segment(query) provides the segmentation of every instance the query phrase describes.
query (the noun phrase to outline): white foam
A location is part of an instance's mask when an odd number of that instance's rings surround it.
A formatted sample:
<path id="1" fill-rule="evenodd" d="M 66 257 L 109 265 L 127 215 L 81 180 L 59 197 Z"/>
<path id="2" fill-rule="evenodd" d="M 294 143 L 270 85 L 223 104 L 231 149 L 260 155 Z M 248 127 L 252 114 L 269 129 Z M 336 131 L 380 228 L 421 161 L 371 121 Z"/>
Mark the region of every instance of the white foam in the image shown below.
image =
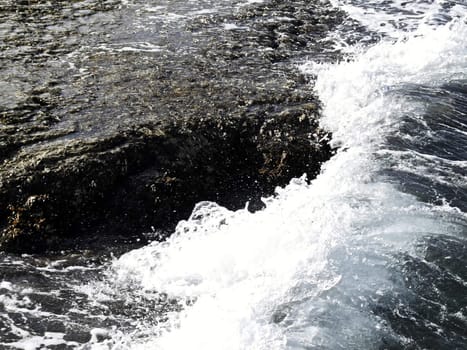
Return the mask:
<path id="1" fill-rule="evenodd" d="M 332 4 L 348 13 L 351 18 L 358 21 L 371 31 L 385 35 L 389 37 L 397 39 L 425 26 L 435 25 L 449 21 L 454 18 L 461 18 L 465 16 L 465 7 L 459 4 L 454 4 L 453 0 L 437 0 L 431 1 L 415 0 L 411 1 L 401 0 L 384 1 L 380 0 L 331 0 Z"/>
<path id="2" fill-rule="evenodd" d="M 13 348 L 27 350 L 34 350 L 47 348 L 50 346 L 57 345 L 66 344 L 70 346 L 76 346 L 79 344 L 75 342 L 67 342 L 63 340 L 64 333 L 52 332 L 45 332 L 44 336 L 35 336 L 33 335 L 27 336 L 22 339 L 15 342 L 4 344 Z"/>
<path id="3" fill-rule="evenodd" d="M 301 310 L 311 309 L 322 300 L 324 293 L 344 283 L 346 292 L 356 296 L 375 285 L 383 291 L 391 286 L 378 269 L 374 271 L 366 265 L 366 271 L 348 270 L 334 262 L 340 253 L 345 255 L 338 260 L 346 260 L 350 251 L 363 258 L 368 250 L 377 256 L 379 251 L 403 249 L 414 238 L 416 232 L 442 232 L 441 227 L 436 222 L 431 213 L 413 199 L 394 190 L 390 185 L 371 182 L 371 166 L 358 161 L 358 151 L 349 150 L 340 154 L 326 165 L 326 171 L 310 185 L 297 180 L 280 192 L 277 198 L 269 200 L 267 209 L 254 215 L 244 211 L 233 213 L 212 204 L 199 207 L 192 220 L 180 224 L 176 234 L 166 244 L 155 244 L 125 255 L 115 265 L 120 281 L 128 279 L 147 290 L 159 290 L 173 296 L 196 300 L 194 306 L 181 313 L 173 313 L 169 323 L 154 332 L 162 333 L 160 337 L 141 343 L 134 343 L 131 348 L 154 349 L 177 349 L 189 347 L 195 349 L 284 349 L 297 342 L 315 346 L 314 339 L 323 336 L 323 330 L 310 320 L 292 310 L 288 316 L 293 326 L 285 328 L 272 322 L 274 312 L 282 305 L 293 303 L 303 304 Z M 358 323 L 367 322 L 372 317 L 359 311 L 348 313 Z M 366 333 L 360 346 L 374 342 L 375 333 Z M 388 259 L 382 255 L 370 264 L 386 264 Z M 335 341 L 346 341 L 345 334 Z M 354 281 L 354 276 L 360 274 L 360 281 Z"/>
<path id="4" fill-rule="evenodd" d="M 118 44 L 108 45 L 99 45 L 96 49 L 105 51 L 116 52 L 159 52 L 163 50 L 163 47 L 147 42 L 133 42 L 131 43 Z"/>
<path id="5" fill-rule="evenodd" d="M 398 119 L 394 116 L 401 116 L 405 113 L 411 113 L 424 107 L 401 101 L 389 94 L 389 90 L 398 88 L 403 84 L 426 84 L 434 86 L 456 79 L 465 79 L 467 75 L 467 26 L 463 19 L 442 27 L 424 27 L 416 31 L 412 36 L 401 39 L 395 42 L 385 41 L 378 44 L 357 55 L 357 59 L 335 65 L 321 65 L 311 62 L 301 67 L 304 72 L 318 75 L 316 89 L 325 106 L 324 117 L 321 121 L 323 126 L 331 131 L 336 142 L 343 143 L 346 147 L 372 145 L 376 144 L 397 127 Z"/>
<path id="6" fill-rule="evenodd" d="M 223 26 L 224 29 L 227 30 L 248 30 L 248 27 L 244 26 L 238 26 L 237 24 L 233 23 L 224 23 Z"/>
<path id="7" fill-rule="evenodd" d="M 11 282 L 5 281 L 1 281 L 0 284 L 0 289 L 6 289 L 11 291 L 12 289 L 13 291 L 13 284 Z"/>

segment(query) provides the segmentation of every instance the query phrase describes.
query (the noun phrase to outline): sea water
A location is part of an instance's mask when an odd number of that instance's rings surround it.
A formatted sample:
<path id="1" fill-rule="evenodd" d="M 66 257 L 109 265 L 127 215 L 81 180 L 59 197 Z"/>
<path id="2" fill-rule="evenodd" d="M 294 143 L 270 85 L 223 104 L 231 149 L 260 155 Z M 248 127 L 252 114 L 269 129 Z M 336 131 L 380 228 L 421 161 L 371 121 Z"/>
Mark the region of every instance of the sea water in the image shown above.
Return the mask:
<path id="1" fill-rule="evenodd" d="M 22 329 L 21 322 L 11 317 L 2 321 L 22 339 L 2 345 L 6 347 L 30 349 L 58 346 L 88 349 L 195 349 L 202 350 L 351 349 L 467 349 L 467 98 L 467 4 L 462 1 L 335 1 L 331 3 L 348 14 L 348 21 L 361 23 L 359 27 L 343 25 L 328 35 L 336 48 L 344 53 L 340 62 L 324 63 L 309 59 L 296 62 L 297 69 L 316 78 L 314 88 L 322 103 L 321 126 L 331 133 L 336 155 L 323 165 L 321 173 L 310 182 L 305 176 L 291 180 L 288 186 L 276 189 L 276 195 L 263 199 L 266 208 L 253 214 L 247 209 L 230 211 L 212 202 L 200 202 L 187 220 L 181 221 L 170 238 L 130 252 L 108 263 L 76 267 L 55 262 L 41 268 L 37 277 L 54 281 L 55 272 L 69 276 L 75 283 L 58 283 L 60 297 L 78 299 L 66 321 L 72 323 L 78 316 L 93 328 L 90 339 L 66 338 L 61 328 L 38 337 Z M 5 280 L 0 288 L 12 292 L 1 297 L 4 310 L 41 318 L 49 317 L 34 304 L 27 291 Z M 145 43 L 142 50 L 158 49 Z M 30 258 L 16 262 L 20 267 Z"/>

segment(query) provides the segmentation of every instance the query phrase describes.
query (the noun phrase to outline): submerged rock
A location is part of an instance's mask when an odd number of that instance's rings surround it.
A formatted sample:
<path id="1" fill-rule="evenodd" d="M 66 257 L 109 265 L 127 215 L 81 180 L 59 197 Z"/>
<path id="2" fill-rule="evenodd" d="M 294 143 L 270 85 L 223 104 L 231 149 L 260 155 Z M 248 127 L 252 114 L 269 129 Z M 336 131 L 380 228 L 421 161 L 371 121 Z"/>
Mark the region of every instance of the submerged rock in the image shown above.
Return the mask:
<path id="1" fill-rule="evenodd" d="M 30 1 L 2 6 L 3 67 L 0 88 L 4 97 L 0 99 L 0 249 L 19 252 L 36 252 L 74 247 L 93 242 L 104 245 L 109 238 L 135 236 L 153 227 L 170 230 L 177 221 L 188 216 L 195 203 L 201 200 L 214 200 L 231 208 L 243 207 L 247 200 L 258 201 L 259 195 L 270 194 L 276 185 L 285 185 L 290 178 L 306 173 L 313 177 L 319 170 L 320 164 L 331 156 L 326 134 L 318 127 L 319 102 L 312 95 L 311 82 L 297 72 L 295 62 L 307 55 L 330 55 L 318 44 L 327 31 L 341 22 L 342 15 L 316 3 L 297 1 L 275 1 L 238 8 L 227 13 L 194 16 L 175 23 L 161 17 L 146 24 L 143 4 L 124 5 L 117 1 L 58 2 L 59 6 Z M 19 24 L 25 19 L 33 24 L 32 29 Z"/>

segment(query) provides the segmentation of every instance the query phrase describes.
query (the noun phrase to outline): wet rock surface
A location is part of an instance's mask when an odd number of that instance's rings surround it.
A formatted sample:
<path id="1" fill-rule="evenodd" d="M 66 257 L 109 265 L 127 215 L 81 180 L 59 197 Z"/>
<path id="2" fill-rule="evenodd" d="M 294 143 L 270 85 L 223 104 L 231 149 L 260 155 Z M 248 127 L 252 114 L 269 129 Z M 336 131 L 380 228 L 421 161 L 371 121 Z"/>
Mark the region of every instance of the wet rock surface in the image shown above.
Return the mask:
<path id="1" fill-rule="evenodd" d="M 332 59 L 338 55 L 323 40 L 327 32 L 343 22 L 343 15 L 318 2 L 277 0 L 248 6 L 234 2 L 218 11 L 208 3 L 149 2 L 90 1 L 19 1 L 0 4 L 0 40 L 2 62 L 0 84 L 0 248 L 7 251 L 34 252 L 105 243 L 111 237 L 130 237 L 152 229 L 170 229 L 177 221 L 188 216 L 195 203 L 201 200 L 213 200 L 232 208 L 243 207 L 249 199 L 256 208 L 260 195 L 270 194 L 276 185 L 285 185 L 290 178 L 306 173 L 312 178 L 319 170 L 319 165 L 331 155 L 326 133 L 318 127 L 319 104 L 312 92 L 312 83 L 298 72 L 296 63 L 307 57 Z"/>

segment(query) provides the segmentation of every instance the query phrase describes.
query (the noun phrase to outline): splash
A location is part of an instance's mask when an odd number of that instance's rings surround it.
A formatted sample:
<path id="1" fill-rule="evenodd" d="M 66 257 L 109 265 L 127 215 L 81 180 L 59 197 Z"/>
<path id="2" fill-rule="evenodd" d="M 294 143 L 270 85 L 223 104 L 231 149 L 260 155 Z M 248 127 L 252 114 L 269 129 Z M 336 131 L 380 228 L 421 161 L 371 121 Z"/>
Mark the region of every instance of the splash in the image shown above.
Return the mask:
<path id="1" fill-rule="evenodd" d="M 154 244 L 127 254 L 113 265 L 119 283 L 130 283 L 145 291 L 164 292 L 187 305 L 183 311 L 171 313 L 167 322 L 155 327 L 151 336 L 141 340 L 133 339 L 128 347 L 138 349 L 293 349 L 312 347 L 357 349 L 378 347 L 382 339 L 395 336 L 387 322 L 374 314 L 371 307 L 380 296 L 405 290 L 394 283 L 389 267 L 396 263 L 399 252 L 415 254 L 414 241 L 423 236 L 456 232 L 456 225 L 443 219 L 443 213 L 456 211 L 449 206 L 437 207 L 420 201 L 384 180 L 381 170 L 387 167 L 386 160 L 378 157 L 387 147 L 387 137 L 398 132 L 405 114 L 419 119 L 426 107 L 394 92 L 409 84 L 436 86 L 455 79 L 466 79 L 466 26 L 464 20 L 457 20 L 441 26 L 422 26 L 409 35 L 395 41 L 383 41 L 356 54 L 354 60 L 332 65 L 305 64 L 302 69 L 317 76 L 316 89 L 324 104 L 322 125 L 333 133 L 333 143 L 341 148 L 338 154 L 324 166 L 321 174 L 309 184 L 305 178 L 292 180 L 289 186 L 277 189 L 276 196 L 264 199 L 267 208 L 252 215 L 246 210 L 231 212 L 213 203 L 203 202 L 196 207 L 190 219 L 179 224 L 175 233 L 167 242 Z"/>

